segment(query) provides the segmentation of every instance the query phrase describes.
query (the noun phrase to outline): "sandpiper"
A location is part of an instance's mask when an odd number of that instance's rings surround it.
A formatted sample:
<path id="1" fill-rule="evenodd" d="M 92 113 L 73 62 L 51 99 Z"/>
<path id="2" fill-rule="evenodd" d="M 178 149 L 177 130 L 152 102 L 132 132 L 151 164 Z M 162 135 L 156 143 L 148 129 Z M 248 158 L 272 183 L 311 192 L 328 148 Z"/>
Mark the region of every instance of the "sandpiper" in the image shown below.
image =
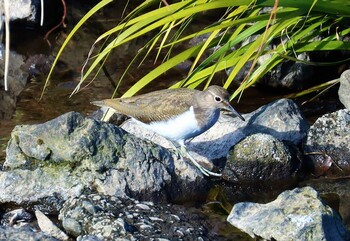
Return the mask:
<path id="1" fill-rule="evenodd" d="M 220 114 L 220 110 L 225 110 L 229 111 L 243 120 L 245 119 L 229 104 L 229 94 L 225 89 L 219 86 L 213 85 L 203 91 L 192 89 L 183 88 L 175 89 L 167 89 L 155 91 L 142 95 L 125 98 L 107 99 L 100 101 L 94 101 L 92 104 L 102 107 L 112 108 L 117 112 L 131 117 L 145 127 L 159 134 L 169 140 L 173 143 L 177 143 L 180 147 L 179 151 L 187 156 L 202 173 L 207 176 L 220 176 L 221 174 L 210 171 L 199 164 L 186 150 L 185 145 L 185 141 L 201 134 L 213 126 L 217 121 Z"/>

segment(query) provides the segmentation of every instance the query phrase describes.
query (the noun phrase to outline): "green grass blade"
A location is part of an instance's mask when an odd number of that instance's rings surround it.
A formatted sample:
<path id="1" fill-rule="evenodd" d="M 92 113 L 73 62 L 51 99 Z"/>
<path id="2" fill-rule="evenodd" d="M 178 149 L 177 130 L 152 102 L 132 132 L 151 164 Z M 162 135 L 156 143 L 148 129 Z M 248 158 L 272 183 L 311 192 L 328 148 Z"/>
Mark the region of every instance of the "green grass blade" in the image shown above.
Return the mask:
<path id="1" fill-rule="evenodd" d="M 159 66 L 151 71 L 131 87 L 123 96 L 123 97 L 127 97 L 131 96 L 135 94 L 141 89 L 148 84 L 158 77 L 163 73 L 172 68 L 180 63 L 184 60 L 196 55 L 199 51 L 201 46 L 195 46 L 180 53 Z"/>

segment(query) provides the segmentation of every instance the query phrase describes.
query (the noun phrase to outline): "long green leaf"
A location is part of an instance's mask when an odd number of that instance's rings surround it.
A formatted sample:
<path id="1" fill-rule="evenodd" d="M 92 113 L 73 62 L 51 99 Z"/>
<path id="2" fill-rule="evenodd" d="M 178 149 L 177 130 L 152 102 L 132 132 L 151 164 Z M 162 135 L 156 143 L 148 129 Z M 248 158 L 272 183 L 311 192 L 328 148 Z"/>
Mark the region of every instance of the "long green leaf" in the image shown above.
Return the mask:
<path id="1" fill-rule="evenodd" d="M 183 59 L 187 59 L 197 54 L 201 46 L 196 46 L 186 50 L 170 59 L 150 72 L 142 78 L 127 91 L 123 96 L 123 97 L 127 97 L 131 96 L 135 94 L 141 89 L 163 73 L 177 65 L 183 61 Z"/>

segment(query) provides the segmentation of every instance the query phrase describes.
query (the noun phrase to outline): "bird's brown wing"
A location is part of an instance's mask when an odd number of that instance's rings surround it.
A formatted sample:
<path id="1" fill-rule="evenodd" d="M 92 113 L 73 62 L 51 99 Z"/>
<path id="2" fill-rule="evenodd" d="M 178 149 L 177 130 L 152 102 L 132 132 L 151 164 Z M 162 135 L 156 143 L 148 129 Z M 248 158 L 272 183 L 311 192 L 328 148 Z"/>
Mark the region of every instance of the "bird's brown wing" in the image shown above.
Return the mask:
<path id="1" fill-rule="evenodd" d="M 100 101 L 91 102 L 96 105 L 101 106 L 111 107 L 119 113 L 132 117 L 140 121 L 145 123 L 149 123 L 155 121 L 167 120 L 176 115 L 181 114 L 186 111 L 190 108 L 193 97 L 195 90 L 183 89 L 166 89 L 152 92 L 142 95 L 126 98 L 112 99 L 108 99 Z"/>

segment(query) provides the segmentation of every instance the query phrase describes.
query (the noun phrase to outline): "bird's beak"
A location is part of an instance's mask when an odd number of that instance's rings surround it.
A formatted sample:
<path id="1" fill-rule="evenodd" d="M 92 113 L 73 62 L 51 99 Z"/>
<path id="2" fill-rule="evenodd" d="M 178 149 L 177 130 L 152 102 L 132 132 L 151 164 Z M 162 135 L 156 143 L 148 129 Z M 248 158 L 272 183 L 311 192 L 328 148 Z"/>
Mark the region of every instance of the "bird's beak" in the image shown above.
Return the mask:
<path id="1" fill-rule="evenodd" d="M 226 108 L 223 108 L 226 110 L 232 113 L 236 116 L 240 118 L 241 120 L 245 121 L 244 117 L 235 110 L 229 103 L 225 101 L 224 103 Z"/>

